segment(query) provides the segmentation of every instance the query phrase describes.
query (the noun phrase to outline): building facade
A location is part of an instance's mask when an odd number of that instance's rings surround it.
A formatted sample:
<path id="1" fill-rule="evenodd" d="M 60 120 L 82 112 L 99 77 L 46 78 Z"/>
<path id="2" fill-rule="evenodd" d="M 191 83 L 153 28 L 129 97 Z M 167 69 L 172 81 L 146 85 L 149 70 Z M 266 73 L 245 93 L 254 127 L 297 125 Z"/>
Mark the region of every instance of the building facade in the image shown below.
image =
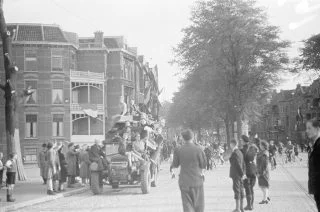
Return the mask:
<path id="1" fill-rule="evenodd" d="M 262 117 L 260 122 L 256 125 L 251 127 L 251 131 L 257 134 L 260 138 L 284 142 L 292 140 L 298 143 L 307 143 L 307 138 L 305 133 L 306 127 L 306 121 L 315 118 L 320 119 L 320 79 L 316 79 L 310 86 L 301 86 L 299 83 L 294 90 L 282 90 L 278 93 L 274 91 L 269 102 L 262 110 Z"/>
<path id="2" fill-rule="evenodd" d="M 32 95 L 23 100 L 19 108 L 19 124 L 22 155 L 26 163 L 35 163 L 37 159 L 37 153 L 41 144 L 53 140 L 71 141 L 77 144 L 92 144 L 95 139 L 104 140 L 112 116 L 119 113 L 119 102 L 122 97 L 129 106 L 131 100 L 134 100 L 136 104 L 143 103 L 147 64 L 137 54 L 137 48 L 129 48 L 124 37 L 105 37 L 101 31 L 95 32 L 93 37 L 85 38 L 79 38 L 76 33 L 66 32 L 56 25 L 32 24 L 8 24 L 8 29 L 12 35 L 12 57 L 19 69 L 17 77 L 17 89 L 21 91 L 28 88 L 34 91 Z M 4 99 L 0 93 L 0 151 L 6 151 Z M 3 57 L 0 57 L 0 79 L 4 79 Z"/>

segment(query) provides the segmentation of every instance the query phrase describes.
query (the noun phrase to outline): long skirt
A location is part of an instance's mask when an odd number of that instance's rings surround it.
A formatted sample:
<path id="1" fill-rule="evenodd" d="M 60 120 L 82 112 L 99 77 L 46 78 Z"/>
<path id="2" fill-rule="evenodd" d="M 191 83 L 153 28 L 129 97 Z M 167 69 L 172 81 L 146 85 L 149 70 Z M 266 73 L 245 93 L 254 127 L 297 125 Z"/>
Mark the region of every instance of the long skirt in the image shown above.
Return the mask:
<path id="1" fill-rule="evenodd" d="M 83 178 L 89 178 L 89 165 L 85 162 L 81 162 L 80 167 L 80 177 Z"/>

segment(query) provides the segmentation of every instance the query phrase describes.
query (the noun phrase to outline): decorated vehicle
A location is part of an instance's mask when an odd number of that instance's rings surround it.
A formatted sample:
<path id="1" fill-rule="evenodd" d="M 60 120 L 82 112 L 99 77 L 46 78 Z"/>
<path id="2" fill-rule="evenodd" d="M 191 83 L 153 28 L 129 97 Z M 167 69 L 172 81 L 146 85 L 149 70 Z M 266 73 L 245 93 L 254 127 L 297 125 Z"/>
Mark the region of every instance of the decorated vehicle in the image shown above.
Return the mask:
<path id="1" fill-rule="evenodd" d="M 157 180 L 160 167 L 160 157 L 163 139 L 161 132 L 161 128 L 160 124 L 151 121 L 145 117 L 138 121 L 133 121 L 133 118 L 129 116 L 123 116 L 118 120 L 116 121 L 112 129 L 107 133 L 105 142 L 99 154 L 101 159 L 97 160 L 91 157 L 90 159 L 92 162 L 90 167 L 91 171 L 91 189 L 94 194 L 100 194 L 102 191 L 103 184 L 111 185 L 115 189 L 122 185 L 128 185 L 141 184 L 141 189 L 143 194 L 149 193 L 151 187 L 157 186 Z"/>

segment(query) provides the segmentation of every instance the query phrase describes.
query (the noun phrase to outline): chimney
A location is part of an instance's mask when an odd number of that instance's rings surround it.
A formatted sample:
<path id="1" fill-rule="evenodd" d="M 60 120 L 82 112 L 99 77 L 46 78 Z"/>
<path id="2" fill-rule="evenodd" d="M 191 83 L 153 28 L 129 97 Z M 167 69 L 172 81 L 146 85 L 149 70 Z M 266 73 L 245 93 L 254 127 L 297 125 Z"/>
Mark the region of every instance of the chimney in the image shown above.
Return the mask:
<path id="1" fill-rule="evenodd" d="M 102 47 L 104 42 L 104 39 L 103 34 L 105 34 L 101 31 L 98 31 L 94 32 L 94 42 L 96 47 Z"/>

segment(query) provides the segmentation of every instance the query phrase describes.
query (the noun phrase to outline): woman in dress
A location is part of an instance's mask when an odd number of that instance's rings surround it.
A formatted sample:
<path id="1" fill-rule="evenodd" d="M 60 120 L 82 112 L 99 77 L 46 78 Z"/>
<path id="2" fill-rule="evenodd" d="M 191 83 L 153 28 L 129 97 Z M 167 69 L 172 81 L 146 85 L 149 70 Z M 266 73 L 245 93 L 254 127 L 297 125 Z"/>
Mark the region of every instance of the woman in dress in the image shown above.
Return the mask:
<path id="1" fill-rule="evenodd" d="M 258 180 L 258 184 L 261 189 L 263 193 L 263 200 L 258 204 L 268 204 L 270 200 L 269 195 L 269 179 L 270 181 L 269 172 L 269 162 L 268 158 L 269 158 L 268 148 L 268 144 L 266 141 L 262 140 L 260 142 L 260 151 L 258 155 L 257 156 L 257 160 Z"/>
<path id="2" fill-rule="evenodd" d="M 58 151 L 58 158 L 59 156 L 61 170 L 60 170 L 59 187 L 59 191 L 63 191 L 65 190 L 65 186 L 64 186 L 67 180 L 67 174 L 68 176 L 67 167 L 67 162 L 65 158 L 65 156 L 62 151 L 63 147 L 62 145 Z"/>
<path id="3" fill-rule="evenodd" d="M 80 168 L 80 177 L 82 180 L 82 185 L 83 187 L 86 183 L 87 185 L 87 181 L 89 178 L 89 169 L 90 163 L 88 149 L 86 146 L 83 146 L 79 156 Z"/>

